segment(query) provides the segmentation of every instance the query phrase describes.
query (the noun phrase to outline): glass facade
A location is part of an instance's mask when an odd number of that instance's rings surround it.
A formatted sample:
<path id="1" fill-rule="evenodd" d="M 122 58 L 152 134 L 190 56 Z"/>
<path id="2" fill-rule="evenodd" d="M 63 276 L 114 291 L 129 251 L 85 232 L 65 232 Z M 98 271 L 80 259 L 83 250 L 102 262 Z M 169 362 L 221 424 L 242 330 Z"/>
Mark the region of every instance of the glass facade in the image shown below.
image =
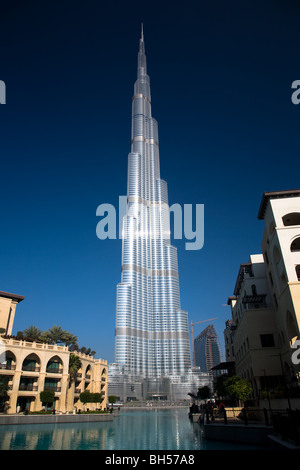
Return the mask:
<path id="1" fill-rule="evenodd" d="M 170 219 L 167 183 L 160 178 L 158 128 L 156 120 L 152 117 L 151 106 L 150 81 L 147 70 L 143 31 L 139 45 L 137 74 L 132 101 L 132 122 L 131 151 L 128 157 L 127 210 L 123 219 L 122 236 L 122 258 L 121 281 L 117 286 L 115 362 L 126 367 L 127 373 L 140 375 L 146 378 L 153 378 L 185 374 L 191 365 L 190 353 L 188 317 L 187 312 L 181 309 L 177 257 L 177 251 L 170 241 Z"/>
<path id="2" fill-rule="evenodd" d="M 222 360 L 221 356 L 221 352 L 218 340 L 217 334 L 213 325 L 210 325 L 202 331 L 194 340 L 195 356 L 196 366 L 200 367 L 201 371 L 211 373 L 211 368 L 219 364 Z"/>

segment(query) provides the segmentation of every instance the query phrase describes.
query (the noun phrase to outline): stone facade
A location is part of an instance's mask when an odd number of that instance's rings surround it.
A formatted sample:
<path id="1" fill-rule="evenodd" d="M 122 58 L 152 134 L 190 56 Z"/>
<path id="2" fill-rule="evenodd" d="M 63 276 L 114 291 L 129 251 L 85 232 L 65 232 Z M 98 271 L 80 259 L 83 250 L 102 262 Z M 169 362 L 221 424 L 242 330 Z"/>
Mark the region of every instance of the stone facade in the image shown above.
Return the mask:
<path id="1" fill-rule="evenodd" d="M 34 341 L 23 340 L 10 336 L 16 304 L 16 295 L 0 292 L 0 316 L 2 332 L 0 336 L 0 376 L 8 378 L 8 392 L 9 400 L 5 405 L 4 411 L 8 413 L 15 413 L 19 411 L 40 411 L 44 405 L 40 400 L 40 391 L 51 390 L 55 392 L 55 400 L 52 405 L 56 412 L 64 413 L 86 408 L 93 410 L 106 408 L 108 400 L 107 394 L 108 384 L 108 365 L 106 361 L 77 352 L 70 352 L 66 346 L 55 344 L 50 344 Z M 102 393 L 103 399 L 102 403 L 89 403 L 84 406 L 80 399 L 80 393 L 87 391 L 94 393 Z M 69 372 L 69 362 L 71 353 L 78 356 L 81 362 L 81 367 L 71 379 Z"/>

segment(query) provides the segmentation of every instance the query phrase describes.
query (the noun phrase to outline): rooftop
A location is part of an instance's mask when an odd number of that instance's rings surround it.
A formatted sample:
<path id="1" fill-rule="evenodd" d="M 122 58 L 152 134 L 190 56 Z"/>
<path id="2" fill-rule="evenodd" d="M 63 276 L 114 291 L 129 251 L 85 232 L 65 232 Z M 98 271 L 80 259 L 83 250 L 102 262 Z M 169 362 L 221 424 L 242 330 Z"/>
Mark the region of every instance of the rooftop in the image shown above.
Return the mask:
<path id="1" fill-rule="evenodd" d="M 25 297 L 20 295 L 10 293 L 6 292 L 0 291 L 0 297 L 12 299 L 13 301 L 20 302 L 25 299 Z"/>
<path id="2" fill-rule="evenodd" d="M 300 197 L 300 189 L 296 189 L 294 190 L 281 191 L 269 192 L 265 192 L 264 191 L 257 218 L 261 220 L 264 219 L 265 211 L 269 200 L 272 199 L 288 198 L 295 197 Z"/>

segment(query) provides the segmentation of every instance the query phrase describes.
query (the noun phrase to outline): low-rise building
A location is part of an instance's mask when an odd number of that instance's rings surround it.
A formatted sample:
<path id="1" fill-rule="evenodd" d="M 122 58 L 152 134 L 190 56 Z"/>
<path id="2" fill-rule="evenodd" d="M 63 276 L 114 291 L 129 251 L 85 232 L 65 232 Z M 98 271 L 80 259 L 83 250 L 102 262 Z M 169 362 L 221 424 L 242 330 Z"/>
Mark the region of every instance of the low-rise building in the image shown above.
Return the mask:
<path id="1" fill-rule="evenodd" d="M 237 278 L 234 294 L 228 301 L 231 307 L 232 321 L 230 326 L 233 342 L 230 348 L 225 348 L 227 354 L 234 349 L 234 357 L 236 374 L 250 381 L 253 387 L 254 397 L 259 399 L 262 390 L 279 386 L 282 382 L 280 365 L 273 357 L 279 354 L 278 337 L 275 319 L 275 312 L 273 307 L 271 295 L 269 291 L 263 256 L 259 255 L 251 255 L 248 263 L 241 264 Z M 225 360 L 229 361 L 233 358 L 227 356 Z M 268 375 L 268 383 L 265 382 Z"/>
<path id="2" fill-rule="evenodd" d="M 286 382 L 290 383 L 299 372 L 299 365 L 292 363 L 293 344 L 300 339 L 299 333 L 300 323 L 300 189 L 290 191 L 268 192 L 264 193 L 258 215 L 258 219 L 265 221 L 265 227 L 261 246 L 267 272 L 268 280 L 275 310 L 275 318 L 278 331 L 278 338 L 280 349 L 280 358 Z"/>
<path id="3" fill-rule="evenodd" d="M 263 254 L 251 255 L 248 263 L 241 264 L 233 294 L 228 300 L 231 310 L 231 319 L 227 321 L 224 333 L 226 360 L 235 362 L 236 374 L 249 380 L 253 384 L 254 398 L 265 396 L 297 398 L 299 394 L 299 385 L 300 367 L 298 363 L 293 362 L 294 347 L 299 340 L 300 314 L 300 190 L 264 193 L 258 213 L 258 219 L 265 221 L 265 228 L 261 245 Z"/>
<path id="4" fill-rule="evenodd" d="M 108 380 L 108 365 L 106 360 L 97 359 L 79 352 L 70 352 L 66 346 L 55 344 L 51 344 L 25 339 L 21 339 L 11 336 L 12 327 L 11 307 L 0 310 L 1 325 L 9 325 L 9 328 L 3 327 L 4 331 L 0 337 L 0 376 L 7 378 L 8 382 L 8 393 L 9 399 L 5 406 L 6 413 L 15 413 L 19 411 L 40 411 L 44 405 L 40 399 L 40 391 L 51 390 L 55 395 L 55 400 L 52 406 L 56 412 L 71 412 L 75 409 L 84 409 L 84 405 L 80 400 L 80 393 L 87 391 L 94 393 L 102 393 L 103 399 L 102 403 L 91 403 L 86 405 L 90 410 L 106 408 L 108 400 L 107 394 Z M 74 375 L 69 373 L 69 363 L 71 353 L 79 357 L 81 365 Z M 5 299 L 5 308 L 9 304 L 9 298 L 13 302 L 22 296 L 0 292 L 0 309 L 2 298 Z M 14 306 L 13 313 L 16 311 Z"/>

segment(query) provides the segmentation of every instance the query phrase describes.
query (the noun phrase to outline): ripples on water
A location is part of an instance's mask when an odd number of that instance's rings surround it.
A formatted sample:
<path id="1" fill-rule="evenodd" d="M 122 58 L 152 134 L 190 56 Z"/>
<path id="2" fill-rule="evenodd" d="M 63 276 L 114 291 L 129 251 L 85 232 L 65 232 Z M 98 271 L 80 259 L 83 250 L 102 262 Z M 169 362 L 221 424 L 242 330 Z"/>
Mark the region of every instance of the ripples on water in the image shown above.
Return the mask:
<path id="1" fill-rule="evenodd" d="M 152 410 L 122 410 L 120 417 L 115 417 L 113 422 L 70 423 L 50 424 L 18 425 L 0 426 L 0 450 L 7 450 L 188 450 L 221 449 L 236 448 L 236 446 L 230 446 L 225 443 L 214 443 L 205 440 L 201 426 L 190 422 L 187 409 Z"/>

